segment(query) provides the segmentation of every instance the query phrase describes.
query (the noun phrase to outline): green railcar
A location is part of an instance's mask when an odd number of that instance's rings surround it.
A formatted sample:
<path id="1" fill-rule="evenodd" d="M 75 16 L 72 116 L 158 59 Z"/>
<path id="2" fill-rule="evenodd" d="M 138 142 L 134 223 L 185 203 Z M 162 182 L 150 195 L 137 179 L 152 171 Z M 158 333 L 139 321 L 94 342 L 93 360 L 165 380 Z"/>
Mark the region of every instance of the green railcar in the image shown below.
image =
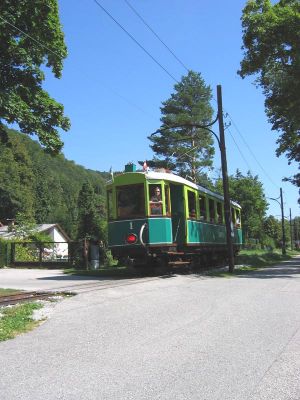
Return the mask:
<path id="1" fill-rule="evenodd" d="M 161 268 L 172 265 L 193 264 L 203 264 L 217 260 L 226 259 L 227 250 L 226 243 L 226 232 L 224 214 L 223 197 L 204 188 L 165 170 L 136 172 L 134 167 L 126 166 L 124 173 L 117 176 L 107 184 L 108 236 L 108 245 L 112 253 L 113 257 L 133 266 L 144 269 Z M 231 202 L 232 232 L 235 254 L 239 251 L 242 242 L 241 219 L 241 208 L 236 202 Z"/>

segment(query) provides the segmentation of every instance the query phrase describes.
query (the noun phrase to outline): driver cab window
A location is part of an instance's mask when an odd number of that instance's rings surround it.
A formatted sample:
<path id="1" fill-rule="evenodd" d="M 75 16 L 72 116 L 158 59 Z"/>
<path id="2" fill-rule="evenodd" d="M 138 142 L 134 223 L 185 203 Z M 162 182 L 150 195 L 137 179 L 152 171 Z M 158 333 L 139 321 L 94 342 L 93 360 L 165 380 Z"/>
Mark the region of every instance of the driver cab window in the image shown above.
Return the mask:
<path id="1" fill-rule="evenodd" d="M 137 217 L 141 216 L 141 217 L 145 215 L 144 198 L 144 185 L 131 185 L 129 186 L 123 186 L 117 187 L 117 207 L 118 217 L 121 218 Z"/>
<path id="2" fill-rule="evenodd" d="M 157 184 L 153 185 L 149 185 L 150 201 L 149 200 L 150 211 L 150 215 L 162 215 L 163 213 L 163 209 L 162 192 L 162 188 L 160 184 Z"/>

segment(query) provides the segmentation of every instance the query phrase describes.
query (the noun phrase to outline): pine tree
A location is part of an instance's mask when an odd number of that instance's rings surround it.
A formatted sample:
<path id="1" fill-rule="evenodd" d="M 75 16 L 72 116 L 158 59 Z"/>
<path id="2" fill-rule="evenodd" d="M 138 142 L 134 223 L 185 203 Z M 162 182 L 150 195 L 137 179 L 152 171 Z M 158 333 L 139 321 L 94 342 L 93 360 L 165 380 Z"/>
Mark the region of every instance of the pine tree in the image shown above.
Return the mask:
<path id="1" fill-rule="evenodd" d="M 187 126 L 172 128 L 174 126 L 189 124 L 195 124 L 206 125 L 210 123 L 213 115 L 213 110 L 210 104 L 211 96 L 211 88 L 206 85 L 200 73 L 189 71 L 186 77 L 185 75 L 180 82 L 174 86 L 175 91 L 168 100 L 162 103 L 161 111 L 162 115 L 161 120 L 162 124 L 160 130 L 160 134 L 148 137 L 152 143 L 151 147 L 156 156 L 154 160 L 164 166 L 173 169 L 184 177 L 189 176 L 195 181 L 199 180 L 206 167 L 211 167 L 214 152 L 213 141 L 211 133 L 205 129 Z"/>
<path id="2" fill-rule="evenodd" d="M 93 239 L 102 239 L 101 224 L 100 218 L 97 212 L 96 204 L 96 200 L 94 190 L 92 186 L 89 182 L 85 182 L 82 187 L 79 193 L 78 200 L 78 233 L 77 235 L 78 239 L 86 238 Z"/>

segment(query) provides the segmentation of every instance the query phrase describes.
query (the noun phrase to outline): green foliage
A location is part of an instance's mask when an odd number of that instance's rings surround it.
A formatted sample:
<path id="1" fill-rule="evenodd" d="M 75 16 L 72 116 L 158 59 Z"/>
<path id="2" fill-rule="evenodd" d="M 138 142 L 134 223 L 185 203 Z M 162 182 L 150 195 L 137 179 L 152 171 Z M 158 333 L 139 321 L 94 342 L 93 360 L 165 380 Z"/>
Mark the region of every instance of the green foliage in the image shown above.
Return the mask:
<path id="1" fill-rule="evenodd" d="M 289 162 L 294 160 L 300 163 L 300 146 L 299 142 L 300 126 L 300 94 L 300 4 L 299 0 L 281 0 L 274 4 L 269 0 L 249 0 L 244 8 L 242 17 L 243 33 L 243 45 L 244 55 L 239 73 L 241 77 L 254 74 L 257 76 L 256 82 L 262 88 L 266 98 L 265 102 L 266 112 L 273 130 L 280 130 L 281 134 L 277 141 L 277 156 L 286 153 Z M 295 185 L 300 186 L 300 173 L 289 179 Z"/>
<path id="2" fill-rule="evenodd" d="M 213 142 L 211 133 L 204 129 L 193 127 L 184 127 L 172 128 L 172 126 L 188 124 L 197 124 L 206 125 L 212 121 L 213 110 L 210 104 L 211 96 L 211 88 L 207 86 L 199 73 L 189 71 L 187 75 L 183 77 L 181 81 L 174 86 L 175 90 L 169 99 L 162 103 L 161 111 L 162 115 L 161 120 L 162 124 L 160 134 L 155 136 L 150 136 L 149 139 L 152 143 L 151 147 L 157 157 L 153 159 L 165 167 L 176 170 L 182 177 L 190 176 L 194 180 L 199 180 L 204 168 L 212 166 L 212 159 L 214 152 Z"/>
<path id="3" fill-rule="evenodd" d="M 82 187 L 79 193 L 78 200 L 78 231 L 77 238 L 80 239 L 86 238 L 96 240 L 103 240 L 104 238 L 103 225 L 101 224 L 100 215 L 97 209 L 97 198 L 95 194 L 94 190 L 92 186 L 89 182 L 85 182 Z"/>
<path id="4" fill-rule="evenodd" d="M 33 216 L 33 204 L 34 200 L 33 193 L 33 182 L 34 178 L 32 161 L 31 160 L 25 145 L 15 136 L 11 136 L 5 144 L 0 142 L 0 220 L 4 218 L 15 218 L 16 213 L 19 212 L 26 213 L 29 218 Z"/>
<path id="5" fill-rule="evenodd" d="M 292 229 L 293 239 L 296 245 L 296 247 L 300 249 L 300 217 L 295 217 L 292 221 Z"/>
<path id="6" fill-rule="evenodd" d="M 23 244 L 21 240 L 15 243 L 15 261 L 28 262 L 35 262 L 39 261 L 39 252 L 35 245 L 31 245 L 28 243 L 24 243 Z"/>
<path id="7" fill-rule="evenodd" d="M 229 186 L 230 198 L 240 204 L 242 208 L 242 221 L 243 237 L 247 240 L 248 238 L 261 239 L 263 234 L 263 222 L 267 209 L 267 203 L 263 189 L 262 183 L 258 180 L 258 176 L 253 176 L 249 171 L 245 177 L 238 169 L 235 175 L 229 177 Z M 221 180 L 217 182 L 217 187 L 221 192 L 222 184 Z"/>
<path id="8" fill-rule="evenodd" d="M 263 242 L 264 245 L 272 248 L 279 247 L 279 244 L 282 238 L 282 233 L 281 222 L 273 216 L 271 215 L 264 219 L 263 224 L 263 230 L 265 234 L 265 236 Z"/>
<path id="9" fill-rule="evenodd" d="M 26 303 L 28 304 L 19 305 L 9 308 L 8 307 L 1 310 L 2 316 L 0 319 L 0 341 L 14 338 L 18 334 L 29 331 L 35 327 L 39 323 L 32 320 L 33 311 L 39 309 L 43 307 L 40 303 Z"/>
<path id="10" fill-rule="evenodd" d="M 64 38 L 59 19 L 57 0 L 1 0 L 0 5 L 0 101 L 0 136 L 6 136 L 3 127 L 3 121 L 18 124 L 21 132 L 32 135 L 36 134 L 41 144 L 51 152 L 59 152 L 63 144 L 59 136 L 58 129 L 68 130 L 70 126 L 69 119 L 64 116 L 63 105 L 56 102 L 41 86 L 46 77 L 43 71 L 45 66 L 50 68 L 57 79 L 61 76 L 62 64 L 67 55 L 67 50 L 64 42 Z"/>
<path id="11" fill-rule="evenodd" d="M 11 130 L 7 130 L 7 143 L 0 143 L 0 221 L 8 218 L 17 219 L 21 227 L 28 222 L 35 223 L 59 223 L 70 237 L 74 239 L 77 237 L 78 209 L 78 196 L 83 184 L 88 181 L 94 190 L 96 210 L 101 220 L 101 228 L 105 235 L 106 216 L 104 180 L 101 173 L 87 169 L 65 159 L 63 155 L 52 156 L 44 152 L 39 144 L 22 134 Z"/>
<path id="12" fill-rule="evenodd" d="M 2 268 L 8 265 L 9 264 L 8 255 L 9 250 L 8 246 L 9 246 L 8 242 L 0 238 L 0 268 Z"/>

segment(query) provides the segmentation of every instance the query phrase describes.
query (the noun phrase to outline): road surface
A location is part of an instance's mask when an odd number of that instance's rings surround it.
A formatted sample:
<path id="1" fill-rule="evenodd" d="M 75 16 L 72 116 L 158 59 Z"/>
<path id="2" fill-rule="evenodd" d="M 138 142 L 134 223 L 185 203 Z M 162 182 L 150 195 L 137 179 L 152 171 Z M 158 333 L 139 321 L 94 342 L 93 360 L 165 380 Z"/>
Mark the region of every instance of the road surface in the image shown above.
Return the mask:
<path id="1" fill-rule="evenodd" d="M 283 264 L 244 275 L 227 278 L 191 275 L 174 276 L 100 290 L 90 290 L 58 303 L 51 318 L 35 330 L 0 344 L 0 400 L 106 400 L 149 399 L 172 400 L 183 399 L 208 400 L 300 400 L 300 256 Z"/>

